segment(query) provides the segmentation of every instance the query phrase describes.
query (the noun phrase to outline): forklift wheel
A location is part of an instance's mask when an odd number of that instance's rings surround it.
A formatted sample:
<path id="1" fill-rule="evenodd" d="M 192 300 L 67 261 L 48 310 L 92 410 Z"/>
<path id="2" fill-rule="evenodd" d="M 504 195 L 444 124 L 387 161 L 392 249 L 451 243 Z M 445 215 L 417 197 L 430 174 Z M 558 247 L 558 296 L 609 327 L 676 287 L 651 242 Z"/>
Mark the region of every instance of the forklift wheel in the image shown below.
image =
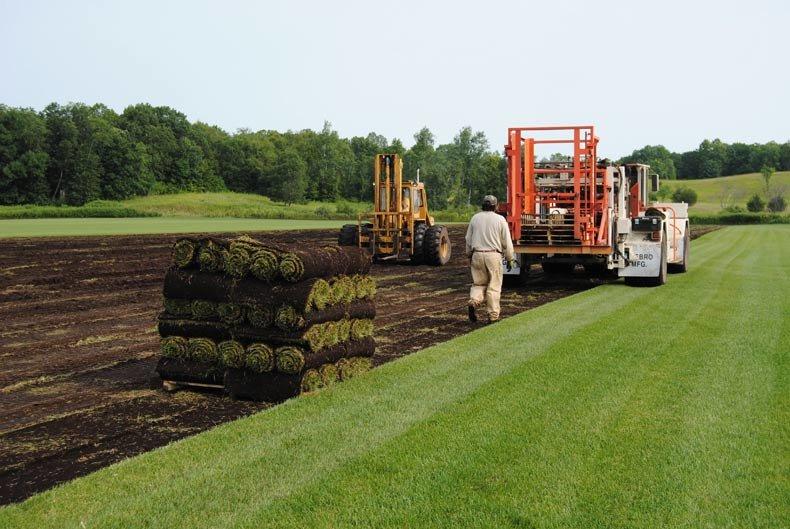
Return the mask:
<path id="1" fill-rule="evenodd" d="M 357 246 L 357 238 L 358 226 L 355 224 L 347 224 L 341 227 L 338 239 L 338 244 L 341 246 Z"/>
<path id="2" fill-rule="evenodd" d="M 410 264 L 415 265 L 421 265 L 424 261 L 424 243 L 426 232 L 428 228 L 425 223 L 420 223 L 415 225 L 414 229 L 414 233 L 412 237 L 413 250 L 410 259 Z"/>
<path id="3" fill-rule="evenodd" d="M 425 262 L 430 265 L 439 266 L 446 264 L 450 260 L 451 254 L 451 244 L 448 232 L 446 227 L 438 225 L 430 226 L 426 231 L 423 246 Z"/>

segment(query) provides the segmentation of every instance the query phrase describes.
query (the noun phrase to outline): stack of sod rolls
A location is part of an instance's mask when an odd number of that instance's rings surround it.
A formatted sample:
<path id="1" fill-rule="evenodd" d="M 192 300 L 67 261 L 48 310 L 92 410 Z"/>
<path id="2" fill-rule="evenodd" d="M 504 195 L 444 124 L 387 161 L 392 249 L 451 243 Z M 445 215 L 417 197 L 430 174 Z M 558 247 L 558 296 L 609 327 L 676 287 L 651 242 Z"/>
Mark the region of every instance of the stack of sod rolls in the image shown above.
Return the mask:
<path id="1" fill-rule="evenodd" d="M 304 391 L 313 391 L 351 377 L 370 368 L 375 346 L 373 330 L 375 282 L 368 274 L 372 260 L 364 250 L 352 247 L 319 246 L 312 248 L 301 245 L 297 248 L 270 244 L 247 237 L 232 239 L 204 238 L 180 238 L 173 247 L 173 264 L 167 271 L 164 284 L 164 310 L 158 319 L 162 355 L 157 368 L 161 379 L 194 384 L 222 385 L 234 397 L 271 401 L 283 400 Z"/>

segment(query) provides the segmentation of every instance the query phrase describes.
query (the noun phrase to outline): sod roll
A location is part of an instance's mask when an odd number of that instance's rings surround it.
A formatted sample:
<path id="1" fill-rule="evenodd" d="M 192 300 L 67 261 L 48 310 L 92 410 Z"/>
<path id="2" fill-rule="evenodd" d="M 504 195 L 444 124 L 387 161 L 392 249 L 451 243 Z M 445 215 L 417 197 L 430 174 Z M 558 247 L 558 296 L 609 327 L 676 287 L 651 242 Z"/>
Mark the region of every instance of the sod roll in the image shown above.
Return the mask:
<path id="1" fill-rule="evenodd" d="M 284 346 L 276 349 L 275 354 L 275 361 L 277 370 L 284 373 L 291 374 L 296 374 L 302 371 L 305 364 L 304 354 L 300 348 L 295 346 Z"/>
<path id="2" fill-rule="evenodd" d="M 294 250 L 284 253 L 280 259 L 279 272 L 283 279 L 290 282 L 296 282 L 315 277 L 331 277 L 339 275 L 356 274 L 364 274 L 370 270 L 371 257 L 363 248 L 345 247 L 324 247 L 308 251 L 302 250 Z"/>
<path id="3" fill-rule="evenodd" d="M 199 362 L 177 358 L 168 358 L 164 357 L 159 359 L 157 364 L 156 371 L 162 380 L 191 383 L 222 385 L 225 371 L 224 367 L 219 365 Z"/>
<path id="4" fill-rule="evenodd" d="M 260 328 L 263 329 L 272 326 L 274 322 L 274 312 L 272 308 L 265 305 L 255 304 L 251 304 L 246 307 L 246 316 L 247 320 L 252 327 Z"/>
<path id="5" fill-rule="evenodd" d="M 181 336 L 170 336 L 162 338 L 160 345 L 162 354 L 166 358 L 186 358 L 189 351 L 188 339 Z"/>
<path id="6" fill-rule="evenodd" d="M 232 340 L 221 341 L 217 346 L 218 352 L 224 366 L 235 368 L 242 368 L 245 366 L 246 358 L 246 352 L 244 347 L 239 341 Z"/>
<path id="7" fill-rule="evenodd" d="M 189 358 L 199 362 L 209 363 L 211 364 L 218 363 L 219 359 L 218 351 L 216 343 L 212 339 L 199 337 L 197 338 L 190 338 L 188 341 L 188 352 Z"/>
<path id="8" fill-rule="evenodd" d="M 228 249 L 224 247 L 223 242 L 211 239 L 207 239 L 201 243 L 198 253 L 198 262 L 201 270 L 213 273 L 223 272 L 225 267 L 225 262 L 228 255 Z"/>
<path id="9" fill-rule="evenodd" d="M 311 392 L 316 391 L 324 387 L 324 383 L 321 375 L 318 370 L 314 369 L 310 369 L 305 372 L 302 376 L 301 387 L 301 392 Z"/>
<path id="10" fill-rule="evenodd" d="M 181 336 L 189 338 L 208 338 L 218 341 L 228 340 L 232 338 L 231 330 L 225 325 L 217 321 L 200 321 L 188 319 L 169 318 L 161 316 L 158 322 L 158 329 L 160 336 L 164 337 L 173 336 Z"/>
<path id="11" fill-rule="evenodd" d="M 335 385 L 339 380 L 339 371 L 335 364 L 332 363 L 328 363 L 321 366 L 318 370 L 322 380 L 323 386 L 328 387 Z"/>
<path id="12" fill-rule="evenodd" d="M 237 303 L 219 303 L 217 306 L 217 313 L 221 321 L 226 324 L 235 326 L 244 324 L 244 309 L 242 305 Z"/>
<path id="13" fill-rule="evenodd" d="M 170 315 L 177 317 L 188 318 L 192 317 L 192 300 L 180 299 L 164 298 L 163 304 L 166 312 Z"/>
<path id="14" fill-rule="evenodd" d="M 231 241 L 229 248 L 224 264 L 224 269 L 226 273 L 232 277 L 239 278 L 245 277 L 249 272 L 252 259 L 253 250 L 249 244 Z"/>
<path id="15" fill-rule="evenodd" d="M 353 340 L 359 340 L 373 335 L 374 329 L 373 321 L 369 319 L 355 319 L 350 322 L 350 334 L 349 338 Z"/>
<path id="16" fill-rule="evenodd" d="M 343 381 L 351 379 L 372 369 L 372 361 L 370 358 L 358 357 L 354 357 L 338 362 L 336 365 L 338 369 L 340 378 Z"/>
<path id="17" fill-rule="evenodd" d="M 334 363 L 343 358 L 358 357 L 372 357 L 375 352 L 375 341 L 371 338 L 367 338 L 363 340 L 340 343 L 331 347 L 326 347 L 316 352 L 314 352 L 304 347 L 300 347 L 300 351 L 304 359 L 304 364 L 303 369 L 315 369 L 327 363 Z"/>
<path id="18" fill-rule="evenodd" d="M 199 242 L 197 239 L 189 238 L 180 238 L 173 245 L 172 257 L 174 265 L 180 268 L 187 268 L 195 265 L 199 246 Z"/>
<path id="19" fill-rule="evenodd" d="M 245 366 L 250 370 L 256 373 L 263 373 L 272 371 L 275 366 L 275 357 L 273 349 L 264 343 L 253 343 L 246 348 Z"/>
<path id="20" fill-rule="evenodd" d="M 315 310 L 305 313 L 300 313 L 290 305 L 284 305 L 279 308 L 275 320 L 275 326 L 284 331 L 292 331 L 309 327 L 316 324 L 347 319 L 373 319 L 376 314 L 375 302 L 368 300 L 360 300 L 348 304 L 332 305 L 322 310 Z"/>
<path id="21" fill-rule="evenodd" d="M 276 280 L 279 276 L 279 252 L 271 248 L 262 247 L 257 249 L 251 254 L 250 267 L 250 271 L 253 276 L 260 280 L 270 282 Z"/>
<path id="22" fill-rule="evenodd" d="M 204 300 L 194 300 L 191 305 L 191 313 L 194 318 L 200 320 L 206 320 L 216 318 L 218 314 L 218 308 L 216 303 Z"/>
<path id="23" fill-rule="evenodd" d="M 224 275 L 213 274 L 195 270 L 183 270 L 176 268 L 170 268 L 165 276 L 163 291 L 165 298 L 192 299 L 219 302 L 231 302 L 247 305 L 263 305 L 278 307 L 285 302 L 300 312 L 307 312 L 327 307 L 329 300 L 329 287 L 325 279 L 313 278 L 296 284 L 270 284 L 250 278 L 234 279 Z"/>
<path id="24" fill-rule="evenodd" d="M 225 390 L 233 397 L 268 402 L 279 402 L 295 396 L 300 393 L 302 374 L 291 375 L 274 371 L 273 372 L 257 373 L 247 369 L 237 369 L 229 368 L 225 370 L 224 379 Z"/>

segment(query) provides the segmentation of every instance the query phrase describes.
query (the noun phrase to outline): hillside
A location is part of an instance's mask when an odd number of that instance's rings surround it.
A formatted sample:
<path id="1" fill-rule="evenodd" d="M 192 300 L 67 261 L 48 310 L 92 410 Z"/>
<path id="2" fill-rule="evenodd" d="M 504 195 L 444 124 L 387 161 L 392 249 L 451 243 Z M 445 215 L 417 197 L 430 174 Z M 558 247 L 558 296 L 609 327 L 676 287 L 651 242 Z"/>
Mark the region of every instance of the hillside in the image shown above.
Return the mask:
<path id="1" fill-rule="evenodd" d="M 764 197 L 763 180 L 760 173 L 745 174 L 708 179 L 682 180 L 662 181 L 662 185 L 675 189 L 682 186 L 690 187 L 698 193 L 698 202 L 690 211 L 694 214 L 715 214 L 721 212 L 721 196 L 728 193 L 733 198 L 732 203 L 745 209 L 746 203 L 753 194 L 757 193 Z M 771 181 L 771 187 L 775 190 L 784 189 L 786 197 L 790 198 L 790 171 L 776 172 Z"/>
<path id="2" fill-rule="evenodd" d="M 785 316 L 790 307 L 790 228 L 784 226 L 728 227 L 693 242 L 693 267 L 688 274 L 671 276 L 666 286 L 656 289 L 610 284 L 540 307 L 378 368 L 367 375 L 131 459 L 0 510 L 1 527 L 448 527 L 781 527 L 787 519 L 787 442 L 790 435 L 787 365 L 790 336 Z"/>

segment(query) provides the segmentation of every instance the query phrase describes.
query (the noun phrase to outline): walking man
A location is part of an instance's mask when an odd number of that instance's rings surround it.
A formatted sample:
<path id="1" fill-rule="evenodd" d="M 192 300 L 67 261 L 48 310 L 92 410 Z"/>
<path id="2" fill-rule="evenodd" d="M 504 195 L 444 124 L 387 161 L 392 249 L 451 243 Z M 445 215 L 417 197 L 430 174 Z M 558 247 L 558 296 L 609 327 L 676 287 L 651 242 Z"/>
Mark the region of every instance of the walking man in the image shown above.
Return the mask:
<path id="1" fill-rule="evenodd" d="M 488 317 L 491 323 L 498 321 L 500 312 L 500 296 L 503 278 L 502 265 L 504 256 L 509 270 L 514 263 L 514 251 L 507 222 L 504 217 L 495 212 L 497 201 L 496 197 L 488 195 L 483 198 L 482 211 L 474 215 L 470 221 L 466 235 L 466 254 L 470 257 L 471 271 L 473 283 L 468 304 L 469 317 L 470 321 L 477 321 L 476 309 L 480 308 L 485 300 Z"/>

